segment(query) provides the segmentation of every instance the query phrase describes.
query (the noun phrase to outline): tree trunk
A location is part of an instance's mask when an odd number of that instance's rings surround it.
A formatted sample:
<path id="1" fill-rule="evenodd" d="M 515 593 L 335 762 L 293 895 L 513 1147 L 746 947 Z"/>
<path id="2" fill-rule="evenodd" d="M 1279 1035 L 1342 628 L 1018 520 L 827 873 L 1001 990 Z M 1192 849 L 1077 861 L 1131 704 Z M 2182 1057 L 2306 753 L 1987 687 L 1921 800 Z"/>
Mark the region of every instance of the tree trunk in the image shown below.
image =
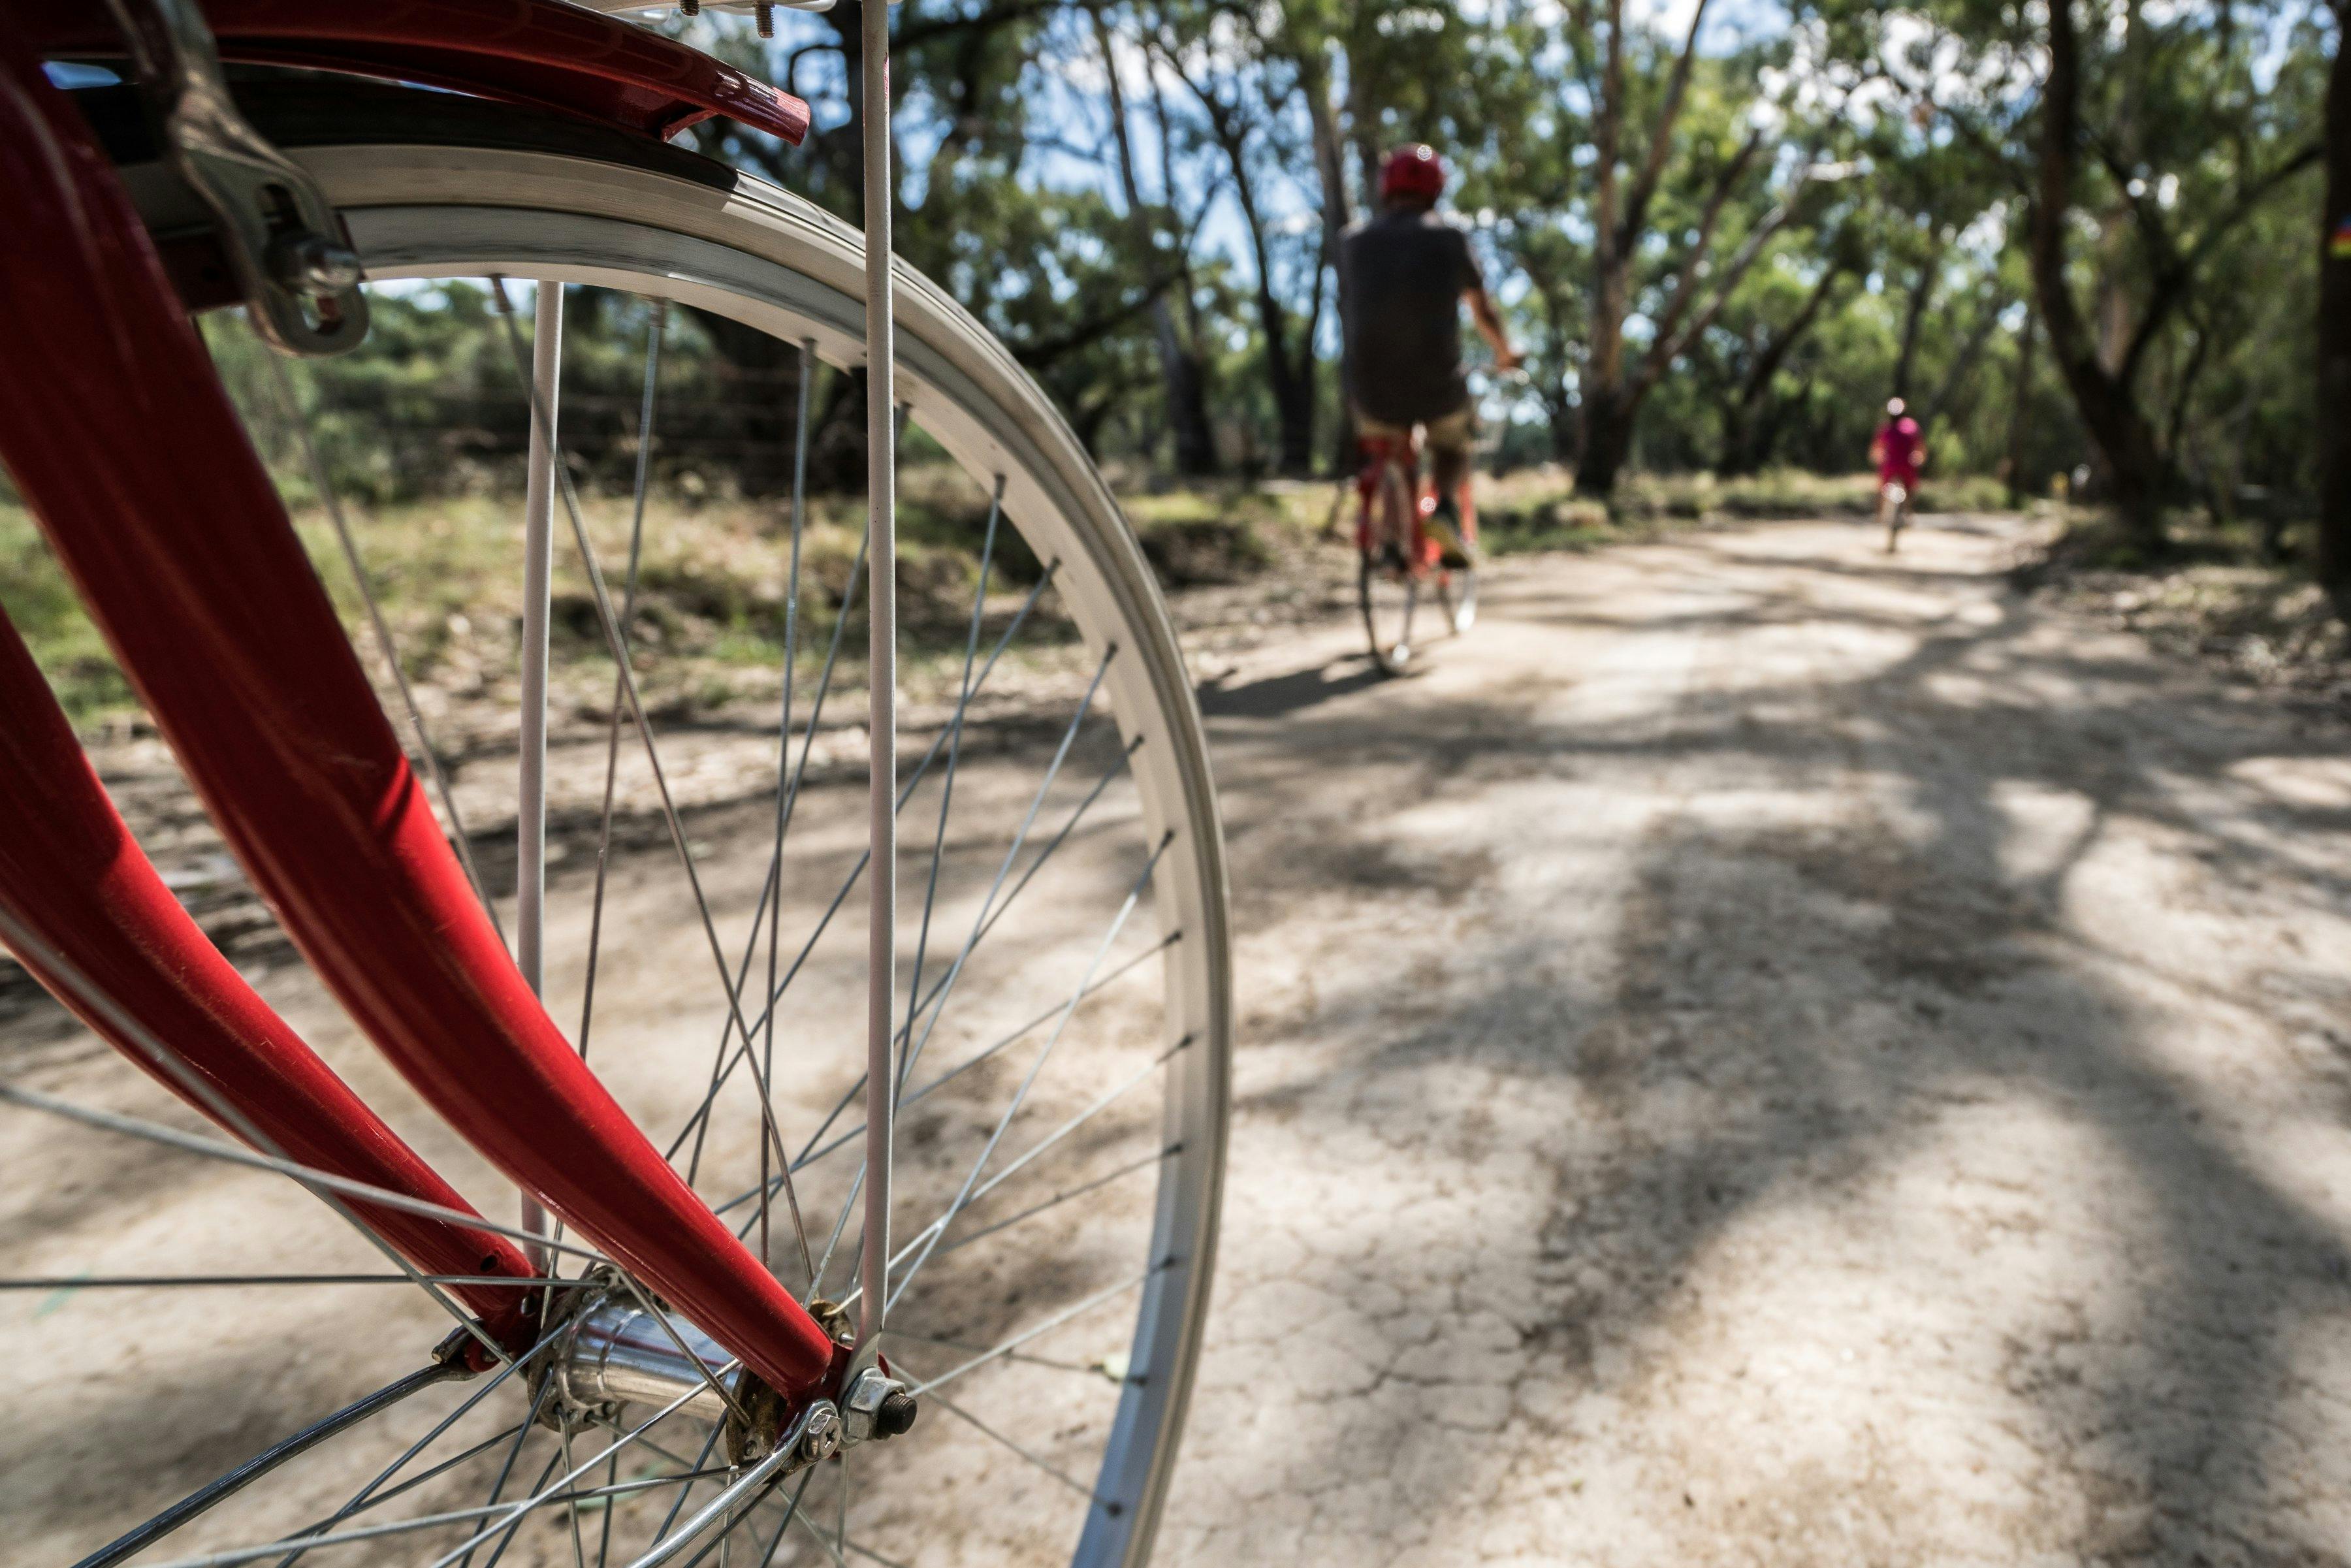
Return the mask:
<path id="1" fill-rule="evenodd" d="M 2064 234 L 2072 208 L 2072 183 L 2077 152 L 2081 88 L 2079 42 L 2069 0 L 2055 0 L 2050 10 L 2050 66 L 2043 93 L 2042 134 L 2032 213 L 2031 260 L 2035 289 L 2053 358 L 2111 479 L 2112 499 L 2129 534 L 2145 549 L 2158 553 L 2166 544 L 2160 510 L 2168 487 L 2154 430 L 2134 400 L 2128 382 L 2104 366 L 2065 277 Z"/>
<path id="2" fill-rule="evenodd" d="M 1205 400 L 1205 381 L 1198 361 L 1188 352 L 1178 333 L 1174 305 L 1163 292 L 1152 304 L 1155 345 L 1162 376 L 1163 392 L 1177 473 L 1187 477 L 1211 476 L 1217 471 L 1214 435 Z M 1098 8 L 1092 17 L 1106 75 L 1115 147 L 1130 224 L 1147 254 L 1155 229 L 1142 195 L 1113 37 L 1102 14 Z M 1188 279 L 1177 285 L 1188 289 Z"/>
<path id="3" fill-rule="evenodd" d="M 715 378 L 718 395 L 695 422 L 706 427 L 696 434 L 717 444 L 726 465 L 744 496 L 757 497 L 789 492 L 793 478 L 795 441 L 792 421 L 799 388 L 799 350 L 797 346 L 724 316 L 690 307 L 686 308 L 716 349 Z"/>
<path id="4" fill-rule="evenodd" d="M 2008 444 L 2007 499 L 2011 507 L 2021 507 L 2028 496 L 2024 478 L 2025 440 L 2028 424 L 2027 413 L 2032 382 L 2034 350 L 2037 340 L 2038 313 L 2034 300 L 2028 295 L 2025 318 L 2019 330 L 2018 364 L 2014 383 Z"/>
<path id="5" fill-rule="evenodd" d="M 1614 389 L 1587 394 L 1582 409 L 1582 438 L 1574 484 L 1576 493 L 1604 498 L 1610 496 L 1628 456 L 1634 427 L 1633 411 Z"/>
<path id="6" fill-rule="evenodd" d="M 1941 248 L 1937 243 L 1921 265 L 1918 276 L 1908 294 L 1903 331 L 1890 395 L 1907 400 L 1922 320 L 1930 303 L 1938 277 Z"/>
<path id="7" fill-rule="evenodd" d="M 1342 237 L 1353 219 L 1344 177 L 1344 150 L 1332 94 L 1330 64 L 1319 43 L 1310 41 L 1297 60 L 1301 87 L 1305 96 L 1322 197 L 1322 254 L 1320 266 L 1334 274 L 1343 340 L 1349 304 L 1345 273 L 1340 265 Z M 1331 453 L 1332 472 L 1340 476 L 1353 471 L 1358 456 L 1353 402 L 1342 392 Z"/>
<path id="8" fill-rule="evenodd" d="M 1842 264 L 1831 262 L 1789 325 L 1760 350 L 1724 412 L 1724 438 L 1718 471 L 1725 475 L 1751 474 L 1762 466 L 1779 422 L 1760 420 L 1769 398 L 1771 384 L 1795 346 L 1809 331 L 1842 275 Z"/>
<path id="9" fill-rule="evenodd" d="M 2336 0 L 2337 40 L 2330 72 L 2325 119 L 2325 191 L 2322 216 L 2322 252 L 2319 314 L 2317 427 L 2319 485 L 2316 570 L 2340 616 L 2351 621 L 2351 51 L 2345 36 L 2351 33 L 2351 0 Z"/>
<path id="10" fill-rule="evenodd" d="M 1290 355 L 1289 315 L 1272 290 L 1270 247 L 1249 179 L 1244 145 L 1237 135 L 1223 141 L 1251 246 L 1256 273 L 1256 300 L 1264 343 L 1268 387 L 1277 415 L 1280 471 L 1298 477 L 1309 475 L 1312 470 L 1314 389 L 1312 374 L 1311 322 L 1305 335 L 1304 373 Z"/>
<path id="11" fill-rule="evenodd" d="M 2006 307 L 2006 301 L 1995 291 L 1985 297 L 1979 317 L 1936 390 L 1924 405 L 1918 416 L 1922 427 L 1938 424 L 1949 412 L 1950 406 L 1968 383 L 1972 371 Z"/>

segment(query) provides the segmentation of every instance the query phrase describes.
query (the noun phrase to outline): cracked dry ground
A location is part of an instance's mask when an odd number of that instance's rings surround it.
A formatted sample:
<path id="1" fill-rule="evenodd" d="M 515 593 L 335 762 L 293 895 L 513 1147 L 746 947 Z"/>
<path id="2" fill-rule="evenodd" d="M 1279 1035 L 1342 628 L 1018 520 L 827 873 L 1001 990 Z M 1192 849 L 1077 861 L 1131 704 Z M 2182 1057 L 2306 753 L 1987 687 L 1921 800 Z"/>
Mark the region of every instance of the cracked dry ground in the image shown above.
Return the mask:
<path id="1" fill-rule="evenodd" d="M 1232 851 L 1243 1020 L 1220 1278 L 1162 1563 L 2340 1563 L 2351 1531 L 2351 771 L 2340 719 L 2295 710 L 2010 592 L 2003 571 L 2028 538 L 2013 522 L 1939 518 L 1888 560 L 1861 526 L 1783 523 L 1597 553 L 1507 561 L 1489 584 L 1486 622 L 1401 683 L 1374 678 L 1348 619 L 1199 630 Z M 228 1440 L 244 1453 L 363 1378 L 330 1316 L 265 1323 L 301 1350 L 119 1376 L 98 1412 L 26 1401 L 0 1441 L 0 1513 L 37 1563 L 96 1541 L 121 1498 L 93 1479 L 106 1458 L 159 1501 L 217 1469 L 210 1400 L 274 1400 Z M 747 916 L 768 806 L 726 805 L 772 743 L 720 727 L 677 737 L 676 772 L 713 846 L 713 899 L 731 922 Z M 178 1233 L 181 1196 L 232 1178 L 120 1151 L 59 1186 L 59 1204 L 177 1259 L 215 1235 Z M 229 1313 L 130 1326 L 80 1297 L 40 1329 L 117 1368 L 252 1334 Z M 234 1255 L 270 1262 L 329 1224 L 296 1191 L 246 1183 Z M 298 969 L 277 964 L 260 983 L 374 1097 L 394 1092 Z M 612 993 L 614 1039 L 686 1039 L 699 1065 L 714 1027 L 657 982 Z M 33 1016 L 5 1043 L 61 1093 L 116 1064 Z M 624 935 L 658 974 L 698 960 L 683 907 L 656 906 Z M 1021 1462 L 984 1446 L 967 1452 L 967 1485 L 1017 1486 Z M 663 875 L 660 833 L 639 822 L 618 875 Z M 1000 1561 L 948 1534 L 911 1561 Z M 553 1524 L 507 1561 L 572 1561 Z M 30 1203 L 0 1146 L 0 1211 Z M 1116 891 L 1116 863 L 1084 859 L 1071 874 Z M 632 1088 L 674 1090 L 657 1052 Z M 1007 757 L 1050 747 L 1013 722 Z M 862 996 L 847 959 L 825 983 Z M 444 1134 L 427 1152 L 467 1170 Z"/>
<path id="2" fill-rule="evenodd" d="M 1698 534 L 1653 547 L 1509 563 L 1489 586 L 1486 622 L 1407 683 L 1372 682 L 1345 625 L 1248 660 L 1207 692 L 1234 853 L 1245 1016 L 1219 1295 L 1163 1558 L 1175 1563 L 2343 1563 L 2351 1545 L 2351 771 L 2338 722 L 2292 711 L 2008 592 L 2016 525 L 1937 518 L 1890 560 L 1857 526 L 1790 525 Z"/>

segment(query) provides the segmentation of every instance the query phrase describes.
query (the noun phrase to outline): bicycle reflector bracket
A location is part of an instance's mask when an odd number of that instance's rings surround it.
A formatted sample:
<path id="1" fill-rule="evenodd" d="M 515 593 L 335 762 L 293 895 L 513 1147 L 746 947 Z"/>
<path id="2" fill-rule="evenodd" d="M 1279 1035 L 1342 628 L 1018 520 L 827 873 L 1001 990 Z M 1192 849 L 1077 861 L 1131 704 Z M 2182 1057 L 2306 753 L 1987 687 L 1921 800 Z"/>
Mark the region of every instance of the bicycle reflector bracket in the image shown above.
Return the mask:
<path id="1" fill-rule="evenodd" d="M 106 0 L 125 36 L 139 82 L 154 113 L 168 162 L 214 214 L 224 249 L 256 326 L 273 345 L 290 355 L 324 356 L 349 351 L 365 340 L 369 326 L 360 265 L 340 217 L 308 174 L 260 135 L 238 110 L 228 90 L 214 42 L 193 0 Z"/>

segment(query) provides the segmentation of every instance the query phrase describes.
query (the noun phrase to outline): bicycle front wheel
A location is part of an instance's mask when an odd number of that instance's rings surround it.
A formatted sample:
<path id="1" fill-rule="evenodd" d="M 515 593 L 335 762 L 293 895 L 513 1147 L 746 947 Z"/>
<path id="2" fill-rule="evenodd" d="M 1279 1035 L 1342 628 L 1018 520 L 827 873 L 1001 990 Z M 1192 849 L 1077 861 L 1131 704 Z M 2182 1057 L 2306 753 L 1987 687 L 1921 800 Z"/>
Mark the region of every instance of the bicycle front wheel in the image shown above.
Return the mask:
<path id="1" fill-rule="evenodd" d="M 691 1548 L 731 1560 L 1143 1563 L 1157 1529 L 1199 1350 L 1221 1197 L 1232 1012 L 1222 839 L 1191 685 L 1153 579 L 1107 488 L 1050 402 L 1001 347 L 937 287 L 901 267 L 895 378 L 907 426 L 941 453 L 933 510 L 967 507 L 977 569 L 938 590 L 936 622 L 905 644 L 910 709 L 901 776 L 900 1101 L 892 1149 L 897 1202 L 886 1355 L 923 1398 L 921 1424 L 705 1521 Z M 498 677 L 437 742 L 415 711 L 420 757 L 449 758 L 448 815 L 547 842 L 546 998 L 622 1104 L 799 1297 L 840 1299 L 855 1283 L 865 995 L 862 934 L 836 916 L 868 863 L 855 649 L 864 549 L 807 491 L 810 427 L 782 401 L 751 428 L 792 480 L 755 508 L 758 527 L 708 549 L 764 551 L 759 602 L 694 612 L 772 656 L 764 743 L 729 749 L 748 704 L 679 725 L 623 711 L 613 664 L 557 689 L 549 739 Z M 335 1406 L 366 1413 L 211 1503 L 146 1560 L 335 1538 L 338 1561 L 632 1562 L 695 1518 L 730 1475 L 708 1413 L 575 1400 L 546 1367 L 570 1352 L 551 1334 L 536 1370 L 418 1392 L 400 1381 L 448 1327 L 424 1297 L 351 1270 L 348 1237 L 236 1184 L 195 1182 L 126 1240 L 127 1210 L 34 1204 L 46 1224 L 11 1228 L 6 1274 L 85 1281 L 7 1336 L 26 1398 L 0 1450 L 0 1503 L 39 1561 L 99 1551 Z M 421 90 L 264 80 L 245 107 L 343 211 L 378 294 L 416 319 L 457 321 L 499 288 L 567 291 L 578 312 L 641 330 L 647 350 L 638 450 L 661 450 L 662 346 L 742 334 L 770 346 L 744 359 L 799 370 L 799 396 L 863 361 L 861 236 L 801 201 L 672 147 Z M 641 461 L 632 506 L 586 501 L 581 549 L 604 548 L 638 685 L 655 687 L 696 563 L 661 542 L 699 507 Z M 492 1216 L 517 1199 L 423 1115 L 312 1000 L 313 1040 Z M 394 611 L 388 666 L 414 671 L 459 632 Z M 321 570 L 368 576 L 394 521 L 364 518 Z M 140 1386 L 139 1430 L 172 1434 L 167 1451 L 82 1418 Z M 132 166 L 127 179 L 159 231 L 183 221 L 170 182 Z M 558 1257 L 561 1291 L 623 1299 L 615 1270 Z M 47 1127 L 28 1145 L 0 1127 L 0 1164 L 58 1169 Z M 497 364 L 483 378 L 528 423 L 528 371 Z M 228 1266 L 201 1249 L 263 1237 L 269 1267 Z M 555 596 L 555 637 L 587 611 Z"/>
<path id="2" fill-rule="evenodd" d="M 1359 559 L 1358 598 L 1372 660 L 1387 675 L 1403 674 L 1417 652 L 1414 638 L 1426 573 L 1412 554 L 1416 549 L 1409 495 L 1403 478 L 1392 465 L 1384 469 L 1377 496 L 1372 501 L 1378 527 L 1369 531 L 1372 542 Z"/>

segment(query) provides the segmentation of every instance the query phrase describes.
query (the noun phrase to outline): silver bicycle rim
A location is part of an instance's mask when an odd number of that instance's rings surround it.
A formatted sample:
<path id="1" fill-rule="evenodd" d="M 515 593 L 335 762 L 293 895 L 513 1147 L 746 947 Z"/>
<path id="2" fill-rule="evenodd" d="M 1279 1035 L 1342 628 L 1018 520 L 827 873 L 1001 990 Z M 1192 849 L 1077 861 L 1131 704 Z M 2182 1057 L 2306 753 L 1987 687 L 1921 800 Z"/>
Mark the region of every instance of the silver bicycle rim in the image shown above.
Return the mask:
<path id="1" fill-rule="evenodd" d="M 1231 1023 L 1224 861 L 1206 752 L 1188 679 L 1150 572 L 1101 479 L 1050 403 L 1004 350 L 939 291 L 901 267 L 897 361 L 900 402 L 971 475 L 1000 482 L 1005 517 L 1056 571 L 1055 590 L 1090 653 L 1101 660 L 1100 686 L 1126 745 L 1147 836 L 1165 846 L 1149 880 L 1161 931 L 1182 934 L 1162 957 L 1167 1061 L 1163 1141 L 1178 1153 L 1163 1162 L 1132 1346 L 1092 1496 L 1116 1505 L 1091 1507 L 1072 1560 L 1088 1564 L 1144 1562 L 1155 1534 L 1196 1360 L 1213 1258 L 1223 1163 Z M 785 193 L 747 183 L 724 192 L 656 173 L 550 153 L 484 149 L 367 146 L 310 148 L 300 152 L 346 214 L 373 278 L 486 276 L 606 287 L 726 314 L 845 368 L 862 361 L 861 255 L 857 235 Z"/>

